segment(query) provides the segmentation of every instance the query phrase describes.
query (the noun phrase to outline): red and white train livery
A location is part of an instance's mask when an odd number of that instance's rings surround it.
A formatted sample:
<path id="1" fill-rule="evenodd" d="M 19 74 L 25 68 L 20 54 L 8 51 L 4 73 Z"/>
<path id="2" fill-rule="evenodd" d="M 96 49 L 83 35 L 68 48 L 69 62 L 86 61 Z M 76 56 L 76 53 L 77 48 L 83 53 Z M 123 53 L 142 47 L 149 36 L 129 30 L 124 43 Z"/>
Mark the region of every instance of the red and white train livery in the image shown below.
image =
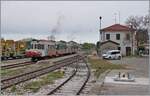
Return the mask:
<path id="1" fill-rule="evenodd" d="M 47 57 L 55 57 L 64 55 L 76 53 L 78 50 L 78 45 L 77 43 L 72 41 L 68 42 L 62 41 L 58 41 L 58 42 L 50 40 L 35 40 L 31 42 L 31 48 L 27 50 L 26 51 L 26 55 L 27 57 L 31 57 L 32 59 L 32 61 L 36 61 Z"/>

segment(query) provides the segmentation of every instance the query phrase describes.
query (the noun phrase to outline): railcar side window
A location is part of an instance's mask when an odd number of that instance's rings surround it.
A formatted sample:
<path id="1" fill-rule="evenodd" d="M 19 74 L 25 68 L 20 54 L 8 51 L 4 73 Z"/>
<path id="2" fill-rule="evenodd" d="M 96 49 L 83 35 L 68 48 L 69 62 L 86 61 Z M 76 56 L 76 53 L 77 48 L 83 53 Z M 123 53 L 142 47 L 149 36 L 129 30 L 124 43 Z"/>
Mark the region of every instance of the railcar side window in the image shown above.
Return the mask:
<path id="1" fill-rule="evenodd" d="M 37 47 L 36 46 L 38 45 L 35 44 L 35 50 Z"/>
<path id="2" fill-rule="evenodd" d="M 55 45 L 54 46 L 53 44 L 52 49 L 55 50 Z"/>
<path id="3" fill-rule="evenodd" d="M 42 49 L 42 45 L 40 43 L 40 49 Z"/>
<path id="4" fill-rule="evenodd" d="M 56 45 L 56 49 L 58 50 L 59 49 L 59 45 Z"/>
<path id="5" fill-rule="evenodd" d="M 31 49 L 33 49 L 33 44 L 31 44 Z"/>
<path id="6" fill-rule="evenodd" d="M 44 49 L 44 45 L 42 43 L 42 49 Z"/>
<path id="7" fill-rule="evenodd" d="M 36 44 L 36 49 L 38 49 L 38 44 Z"/>
<path id="8" fill-rule="evenodd" d="M 38 48 L 36 49 L 40 49 L 40 44 L 37 45 Z"/>
<path id="9" fill-rule="evenodd" d="M 36 46 L 36 49 L 38 49 L 38 44 L 34 45 Z"/>
<path id="10" fill-rule="evenodd" d="M 40 49 L 42 49 L 42 45 L 40 43 Z"/>

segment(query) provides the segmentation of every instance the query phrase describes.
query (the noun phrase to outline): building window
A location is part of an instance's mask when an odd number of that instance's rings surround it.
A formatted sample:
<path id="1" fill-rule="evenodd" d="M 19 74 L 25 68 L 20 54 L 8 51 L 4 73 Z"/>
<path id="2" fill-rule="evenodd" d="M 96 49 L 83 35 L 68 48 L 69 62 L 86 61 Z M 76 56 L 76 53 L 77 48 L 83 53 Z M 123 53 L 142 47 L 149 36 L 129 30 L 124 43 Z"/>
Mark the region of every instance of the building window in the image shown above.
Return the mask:
<path id="1" fill-rule="evenodd" d="M 118 50 L 121 50 L 121 47 L 118 47 Z"/>
<path id="2" fill-rule="evenodd" d="M 116 40 L 120 40 L 120 34 L 116 34 Z"/>
<path id="3" fill-rule="evenodd" d="M 130 40 L 130 34 L 126 34 L 126 40 Z"/>
<path id="4" fill-rule="evenodd" d="M 106 34 L 106 40 L 110 40 L 110 34 Z"/>

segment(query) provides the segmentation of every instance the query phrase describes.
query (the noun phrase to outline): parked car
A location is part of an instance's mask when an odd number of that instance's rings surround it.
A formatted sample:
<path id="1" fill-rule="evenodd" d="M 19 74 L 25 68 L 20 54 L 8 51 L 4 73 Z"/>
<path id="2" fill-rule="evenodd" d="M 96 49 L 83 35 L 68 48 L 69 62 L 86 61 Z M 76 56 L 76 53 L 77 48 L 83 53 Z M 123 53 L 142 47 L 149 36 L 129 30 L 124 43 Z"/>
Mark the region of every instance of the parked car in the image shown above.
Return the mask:
<path id="1" fill-rule="evenodd" d="M 102 55 L 103 59 L 119 59 L 120 60 L 122 56 L 121 55 L 120 50 L 112 50 L 108 51 L 104 54 Z"/>

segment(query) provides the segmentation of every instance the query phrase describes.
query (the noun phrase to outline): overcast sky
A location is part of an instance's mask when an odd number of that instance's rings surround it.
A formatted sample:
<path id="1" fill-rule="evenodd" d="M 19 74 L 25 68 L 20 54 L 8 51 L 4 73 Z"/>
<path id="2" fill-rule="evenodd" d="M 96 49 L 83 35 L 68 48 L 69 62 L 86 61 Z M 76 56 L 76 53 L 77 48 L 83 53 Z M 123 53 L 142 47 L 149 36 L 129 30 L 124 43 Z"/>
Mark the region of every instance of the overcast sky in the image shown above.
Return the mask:
<path id="1" fill-rule="evenodd" d="M 109 26 L 115 23 L 115 13 L 117 13 L 116 18 L 118 24 L 119 22 L 119 18 L 118 14 L 120 11 L 120 23 L 123 24 L 127 18 L 128 17 L 133 15 L 134 17 L 135 15 L 142 16 L 148 14 L 148 1 L 94 1 L 43 1 L 3 1 L 1 4 L 1 28 L 2 36 L 6 39 L 12 39 L 17 40 L 30 37 L 40 39 L 45 39 L 52 34 L 56 36 L 56 40 L 67 40 L 65 41 L 74 40 L 81 43 L 86 42 L 92 42 L 94 43 L 99 40 L 98 34 L 99 35 L 98 29 L 99 31 L 99 16 L 102 16 L 102 28 Z"/>

